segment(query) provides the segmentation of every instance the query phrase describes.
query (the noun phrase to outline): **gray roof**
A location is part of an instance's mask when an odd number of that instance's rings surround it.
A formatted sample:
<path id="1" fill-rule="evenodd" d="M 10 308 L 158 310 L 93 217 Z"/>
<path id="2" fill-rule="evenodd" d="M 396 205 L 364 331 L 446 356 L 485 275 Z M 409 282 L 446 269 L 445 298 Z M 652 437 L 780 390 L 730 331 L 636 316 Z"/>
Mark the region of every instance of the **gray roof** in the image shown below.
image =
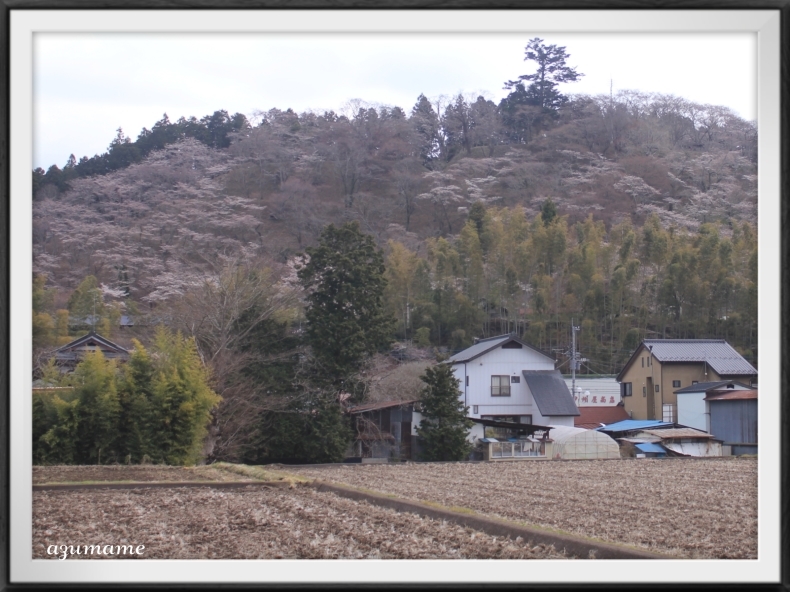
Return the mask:
<path id="1" fill-rule="evenodd" d="M 652 349 L 652 353 L 660 363 L 699 363 L 706 362 L 719 376 L 748 375 L 757 376 L 757 370 L 739 354 L 724 339 L 646 339 L 640 345 L 618 375 L 616 380 L 621 381 L 623 375 L 644 348 Z"/>
<path id="2" fill-rule="evenodd" d="M 457 353 L 449 358 L 447 362 L 453 364 L 467 362 L 503 345 L 510 341 L 514 341 L 541 354 L 554 361 L 554 358 L 548 354 L 512 335 L 503 335 L 484 339 L 480 339 L 477 343 Z"/>
<path id="3" fill-rule="evenodd" d="M 748 385 L 733 381 L 716 381 L 714 382 L 704 382 L 691 385 L 674 391 L 676 393 L 698 393 L 716 389 L 731 384 L 736 385 L 745 389 L 751 389 Z"/>
<path id="4" fill-rule="evenodd" d="M 645 345 L 652 348 L 653 355 L 661 362 L 706 362 L 720 375 L 757 375 L 756 369 L 731 347 L 725 340 L 682 339 L 643 340 Z"/>
<path id="5" fill-rule="evenodd" d="M 105 356 L 109 358 L 119 357 L 127 359 L 131 351 L 92 331 L 87 334 L 77 339 L 54 350 L 55 358 L 62 361 L 76 360 L 82 356 L 83 352 L 81 348 L 85 346 L 98 346 Z"/>
<path id="6" fill-rule="evenodd" d="M 579 416 L 580 413 L 562 376 L 558 370 L 550 371 L 530 371 L 524 370 L 522 372 L 542 416 Z"/>

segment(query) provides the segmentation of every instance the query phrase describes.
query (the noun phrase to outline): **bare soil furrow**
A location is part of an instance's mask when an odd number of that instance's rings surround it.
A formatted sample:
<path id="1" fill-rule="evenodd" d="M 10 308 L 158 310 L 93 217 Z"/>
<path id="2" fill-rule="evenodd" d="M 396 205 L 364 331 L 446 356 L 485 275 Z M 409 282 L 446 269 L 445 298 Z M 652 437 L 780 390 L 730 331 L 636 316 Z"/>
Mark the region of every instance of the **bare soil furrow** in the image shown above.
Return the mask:
<path id="1" fill-rule="evenodd" d="M 447 506 L 468 508 L 483 514 L 565 531 L 570 533 L 638 546 L 654 551 L 695 558 L 753 559 L 757 557 L 757 459 L 662 459 L 553 462 L 467 463 L 407 463 L 395 465 L 340 465 L 330 468 L 288 467 L 289 471 L 308 477 L 325 479 L 418 501 L 430 501 Z"/>
<path id="2" fill-rule="evenodd" d="M 288 490 L 244 490 L 221 491 L 212 489 L 166 490 L 35 492 L 33 496 L 33 558 L 55 558 L 46 552 L 50 545 L 145 545 L 143 559 L 353 559 L 562 559 L 567 557 L 553 548 L 525 541 L 492 536 L 453 524 L 378 507 L 302 487 Z"/>

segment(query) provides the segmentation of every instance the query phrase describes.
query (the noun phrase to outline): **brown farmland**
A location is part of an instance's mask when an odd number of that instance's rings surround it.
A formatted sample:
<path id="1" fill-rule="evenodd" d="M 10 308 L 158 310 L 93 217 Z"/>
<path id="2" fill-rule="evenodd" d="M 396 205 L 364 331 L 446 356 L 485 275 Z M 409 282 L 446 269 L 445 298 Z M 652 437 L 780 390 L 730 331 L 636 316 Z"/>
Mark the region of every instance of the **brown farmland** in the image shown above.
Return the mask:
<path id="1" fill-rule="evenodd" d="M 336 465 L 316 467 L 286 467 L 290 472 L 394 495 L 406 499 L 436 503 L 449 507 L 466 508 L 477 513 L 616 543 L 622 543 L 684 558 L 757 559 L 757 459 L 722 459 L 660 459 L 546 462 L 460 463 L 413 463 L 378 465 Z"/>
<path id="2" fill-rule="evenodd" d="M 547 546 L 492 536 L 450 523 L 374 506 L 305 487 L 286 489 L 255 488 L 226 490 L 197 487 L 189 489 L 39 491 L 33 492 L 33 558 L 56 559 L 46 551 L 50 545 L 146 545 L 140 559 L 562 559 L 566 556 Z"/>

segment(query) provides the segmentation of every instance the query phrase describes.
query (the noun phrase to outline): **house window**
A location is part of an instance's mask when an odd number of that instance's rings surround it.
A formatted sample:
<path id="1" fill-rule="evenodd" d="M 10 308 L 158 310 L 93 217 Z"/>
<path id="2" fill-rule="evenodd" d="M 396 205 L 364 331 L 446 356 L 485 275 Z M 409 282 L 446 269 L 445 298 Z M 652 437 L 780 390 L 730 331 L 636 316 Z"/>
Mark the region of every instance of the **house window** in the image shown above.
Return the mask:
<path id="1" fill-rule="evenodd" d="M 642 367 L 645 367 L 645 359 L 643 356 L 641 359 Z"/>
<path id="2" fill-rule="evenodd" d="M 674 423 L 676 419 L 676 406 L 672 404 L 663 404 L 663 421 L 666 422 Z"/>
<path id="3" fill-rule="evenodd" d="M 469 376 L 467 375 L 465 379 L 465 382 L 466 386 L 469 386 Z"/>
<path id="4" fill-rule="evenodd" d="M 660 392 L 660 386 L 661 385 L 657 384 L 655 386 L 655 392 Z"/>
<path id="5" fill-rule="evenodd" d="M 646 397 L 646 386 L 643 386 L 643 397 Z"/>
<path id="6" fill-rule="evenodd" d="M 520 383 L 520 376 L 511 376 L 511 383 Z"/>
<path id="7" fill-rule="evenodd" d="M 624 397 L 628 396 L 632 396 L 632 385 L 631 381 L 626 383 L 621 383 L 621 396 Z"/>
<path id="8" fill-rule="evenodd" d="M 673 380 L 672 384 L 673 388 L 677 388 L 681 387 L 681 381 L 679 380 Z"/>
<path id="9" fill-rule="evenodd" d="M 694 385 L 698 384 L 698 381 L 694 380 L 693 381 L 692 379 L 691 384 Z"/>
<path id="10" fill-rule="evenodd" d="M 475 405 L 473 407 L 473 414 L 478 414 L 478 407 L 479 406 Z"/>
<path id="11" fill-rule="evenodd" d="M 493 375 L 491 378 L 491 396 L 510 396 L 510 377 L 506 375 Z"/>

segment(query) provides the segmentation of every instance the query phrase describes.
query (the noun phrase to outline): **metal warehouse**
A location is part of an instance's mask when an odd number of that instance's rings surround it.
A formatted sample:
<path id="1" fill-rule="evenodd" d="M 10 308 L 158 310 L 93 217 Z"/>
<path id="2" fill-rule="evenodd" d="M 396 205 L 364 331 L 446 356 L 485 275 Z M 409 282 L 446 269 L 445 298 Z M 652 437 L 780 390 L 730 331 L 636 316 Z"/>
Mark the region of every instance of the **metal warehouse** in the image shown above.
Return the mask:
<path id="1" fill-rule="evenodd" d="M 757 454 L 758 446 L 757 406 L 758 402 L 758 390 L 742 390 L 740 391 L 712 391 L 706 396 L 705 401 L 709 404 L 711 433 L 723 441 L 724 445 L 730 447 L 732 455 Z"/>

